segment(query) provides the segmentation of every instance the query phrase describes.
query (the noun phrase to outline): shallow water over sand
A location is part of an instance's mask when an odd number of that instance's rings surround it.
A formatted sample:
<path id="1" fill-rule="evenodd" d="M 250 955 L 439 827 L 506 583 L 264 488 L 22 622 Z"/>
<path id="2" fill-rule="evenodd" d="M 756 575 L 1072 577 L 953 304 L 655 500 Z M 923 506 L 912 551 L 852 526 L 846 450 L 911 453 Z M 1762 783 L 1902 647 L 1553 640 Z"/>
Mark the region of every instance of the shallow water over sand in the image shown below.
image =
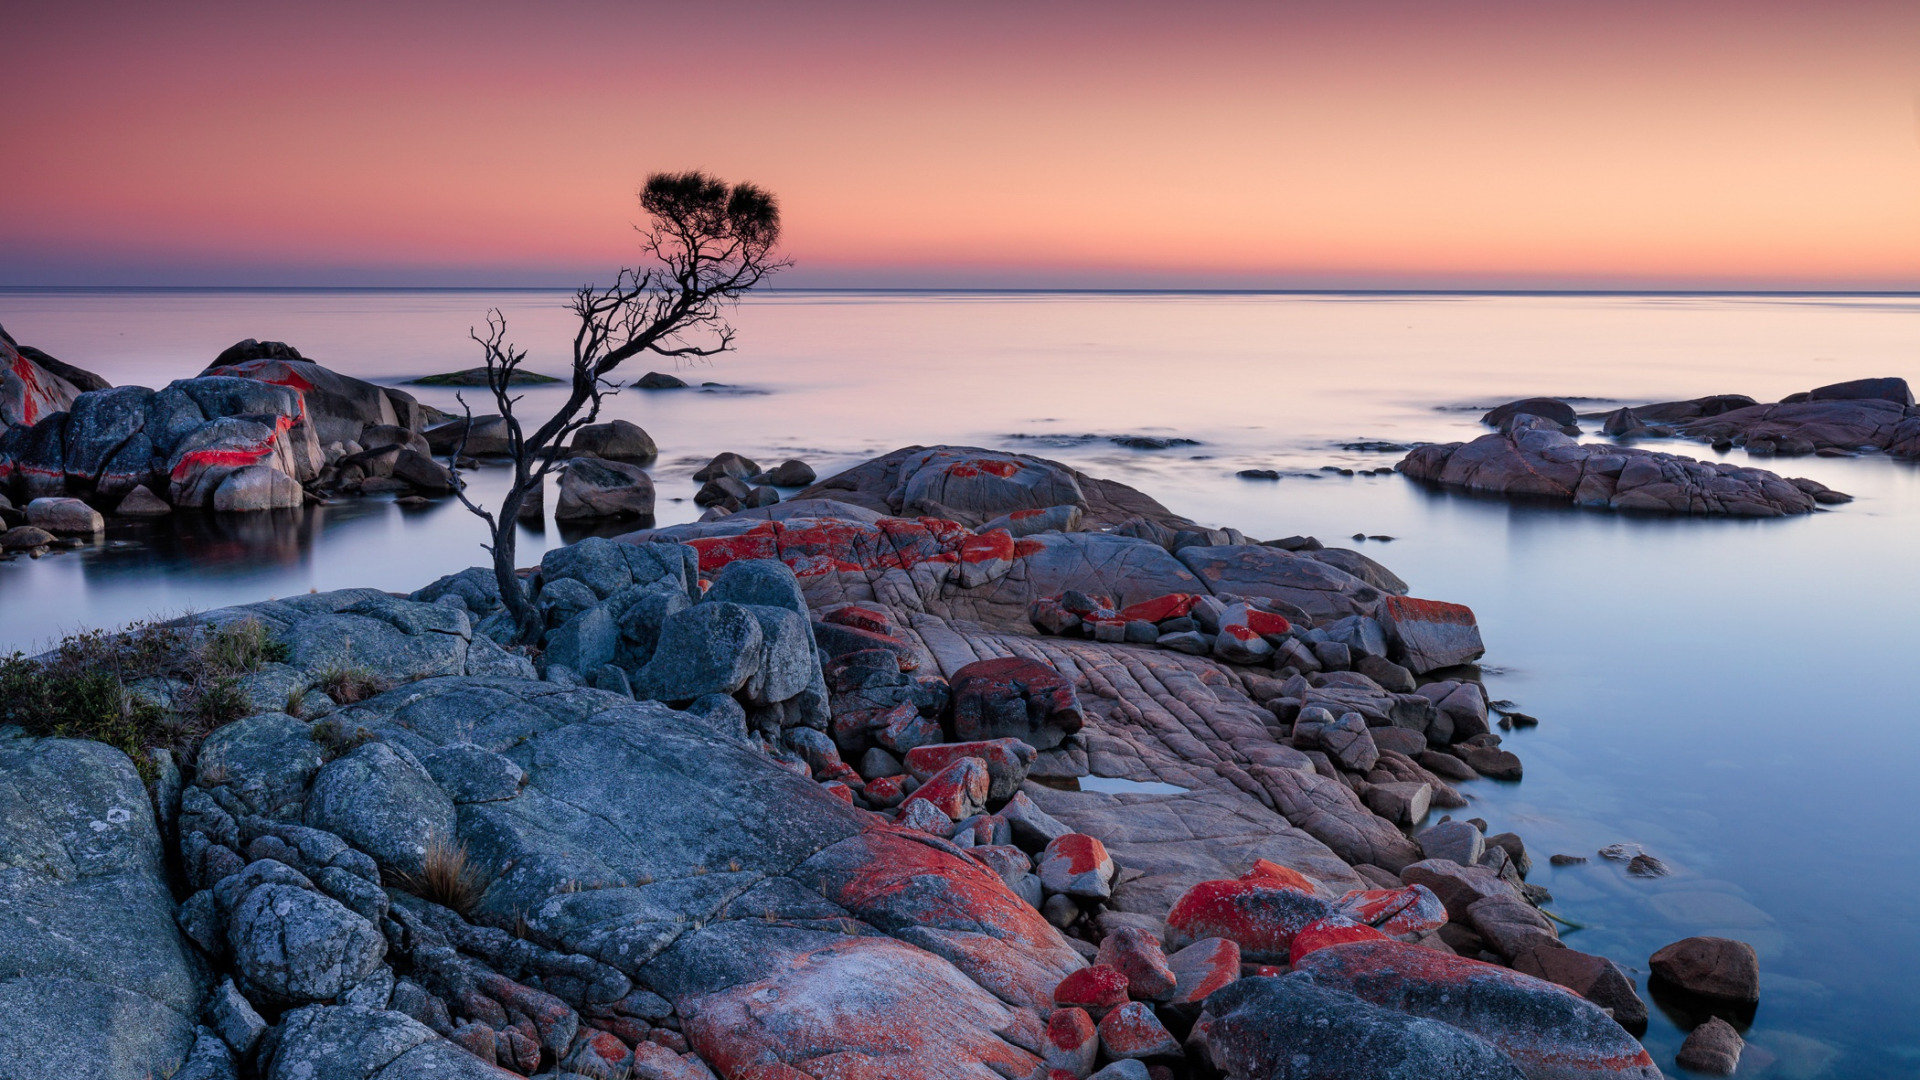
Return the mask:
<path id="1" fill-rule="evenodd" d="M 1473 438 L 1480 407 L 1535 393 L 1592 398 L 1584 409 L 1728 391 L 1769 399 L 1819 384 L 1868 374 L 1920 377 L 1920 299 L 1889 298 L 780 294 L 738 312 L 742 351 L 680 375 L 727 389 L 621 393 L 609 412 L 642 424 L 659 442 L 660 523 L 694 519 L 692 472 L 716 452 L 734 449 L 766 464 L 799 455 L 825 474 L 907 443 L 971 443 L 1033 452 L 1139 486 L 1181 514 L 1267 538 L 1307 532 L 1333 544 L 1358 531 L 1397 539 L 1356 543 L 1428 596 L 1471 604 L 1488 643 L 1488 688 L 1542 722 L 1508 737 L 1528 769 L 1525 782 L 1467 784 L 1477 815 L 1525 837 L 1556 913 L 1585 926 L 1565 940 L 1641 969 L 1654 948 L 1688 933 L 1721 933 L 1753 942 L 1762 955 L 1763 993 L 1740 1076 L 1906 1077 L 1920 1073 L 1920 993 L 1908 971 L 1920 951 L 1920 847 L 1907 824 L 1909 771 L 1920 754 L 1908 673 L 1920 644 L 1920 579 L 1909 556 L 1920 515 L 1920 469 L 1879 458 L 1760 461 L 1856 495 L 1855 503 L 1802 519 L 1766 522 L 1658 520 L 1481 500 L 1423 490 L 1397 476 L 1337 476 L 1319 468 L 1391 466 L 1398 453 L 1343 449 L 1340 443 Z M 407 591 L 482 558 L 480 526 L 452 501 L 413 509 L 370 500 L 264 520 L 206 518 L 109 532 L 140 544 L 0 564 L 0 647 L 31 647 L 73 628 L 353 584 Z M 542 292 L 0 292 L 0 321 L 18 338 L 121 383 L 159 384 L 195 373 L 239 337 L 285 340 L 347 374 L 393 383 L 478 363 L 466 330 L 497 304 L 538 367 L 557 374 L 567 332 L 561 294 Z M 1613 841 L 1637 842 L 1676 868 L 1673 877 L 1642 881 L 1592 854 Z M 1683 1032 L 1657 1009 L 1646 1043 L 1668 1072 Z M 1200 445 L 1145 452 L 1112 444 L 1117 434 L 1193 438 Z M 522 535 L 522 563 L 565 538 L 550 525 Z M 425 402 L 455 409 L 453 390 L 408 387 Z M 1279 482 L 1236 479 L 1250 466 L 1286 472 Z M 1552 852 L 1589 855 L 1585 866 L 1548 867 Z M 526 406 L 537 411 L 556 391 L 532 388 Z M 499 474 L 480 471 L 475 489 L 494 492 Z"/>

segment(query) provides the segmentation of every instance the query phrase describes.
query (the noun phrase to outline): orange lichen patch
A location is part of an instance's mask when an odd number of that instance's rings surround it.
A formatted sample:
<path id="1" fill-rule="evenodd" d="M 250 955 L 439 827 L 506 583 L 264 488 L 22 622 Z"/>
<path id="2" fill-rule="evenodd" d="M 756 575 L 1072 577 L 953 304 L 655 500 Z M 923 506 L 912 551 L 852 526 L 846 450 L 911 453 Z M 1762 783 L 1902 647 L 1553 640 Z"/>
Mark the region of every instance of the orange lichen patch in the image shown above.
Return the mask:
<path id="1" fill-rule="evenodd" d="M 1389 940 L 1380 931 L 1345 916 L 1333 915 L 1310 924 L 1295 935 L 1289 950 L 1289 963 L 1298 964 L 1301 958 L 1326 947 L 1360 941 Z"/>
<path id="2" fill-rule="evenodd" d="M 1293 888 L 1312 895 L 1316 890 L 1316 886 L 1312 881 L 1295 870 L 1263 858 L 1255 859 L 1252 867 L 1239 879 L 1244 881 L 1257 879 Z"/>
<path id="3" fill-rule="evenodd" d="M 976 534 L 961 540 L 958 552 L 961 561 L 967 563 L 983 563 L 995 560 L 1012 560 L 1015 556 L 1015 540 L 1005 529 L 995 529 L 983 534 Z"/>
<path id="4" fill-rule="evenodd" d="M 1207 938 L 1196 942 L 1168 958 L 1168 963 L 1176 978 L 1176 988 L 1170 1003 L 1177 1005 L 1201 1003 L 1216 990 L 1240 978 L 1242 959 L 1241 951 L 1235 942 L 1224 938 Z"/>
<path id="5" fill-rule="evenodd" d="M 1464 605 L 1412 597 L 1389 595 L 1384 601 L 1391 619 L 1444 623 L 1466 626 L 1476 626 L 1476 619 L 1471 609 Z"/>
<path id="6" fill-rule="evenodd" d="M 801 576 L 909 568 L 926 563 L 950 563 L 1017 557 L 1026 553 L 1008 535 L 999 531 L 981 536 L 947 519 L 924 517 L 915 519 L 886 518 L 872 524 L 828 519 L 801 519 L 761 522 L 737 534 L 696 538 L 687 542 L 699 552 L 701 573 L 710 575 L 736 559 L 780 559 Z"/>
<path id="7" fill-rule="evenodd" d="M 1248 958 L 1258 960 L 1286 958 L 1294 936 L 1311 923 L 1332 913 L 1331 904 L 1291 885 L 1255 878 L 1232 881 L 1217 880 L 1198 883 L 1178 900 L 1168 915 L 1168 924 L 1193 938 L 1222 937 L 1235 941 Z"/>
<path id="8" fill-rule="evenodd" d="M 1156 623 L 1188 615 L 1199 600 L 1199 596 L 1194 594 L 1175 593 L 1141 601 L 1121 609 L 1117 614 L 1122 621 L 1143 621 Z"/>

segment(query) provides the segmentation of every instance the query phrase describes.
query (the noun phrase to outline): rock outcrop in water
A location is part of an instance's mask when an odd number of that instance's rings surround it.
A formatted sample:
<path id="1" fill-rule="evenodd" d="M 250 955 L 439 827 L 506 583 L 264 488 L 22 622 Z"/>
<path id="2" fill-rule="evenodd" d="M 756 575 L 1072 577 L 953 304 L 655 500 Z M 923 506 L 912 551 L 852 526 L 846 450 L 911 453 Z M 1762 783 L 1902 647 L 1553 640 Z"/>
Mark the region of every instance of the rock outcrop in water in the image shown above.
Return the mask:
<path id="1" fill-rule="evenodd" d="M 1525 881 L 1519 838 L 1485 842 L 1464 822 L 1438 827 L 1429 851 L 1411 827 L 1500 750 L 1469 662 L 1481 649 L 1470 611 L 1381 588 L 1399 579 L 1363 560 L 1291 554 L 1187 523 L 1139 493 L 1029 457 L 938 447 L 890 455 L 817 486 L 832 495 L 551 551 L 531 577 L 545 632 L 532 658 L 493 643 L 505 627 L 487 570 L 450 575 L 406 599 L 360 589 L 219 610 L 204 621 L 257 620 L 286 651 L 236 684 L 253 713 L 205 738 L 184 777 L 156 781 L 152 813 L 118 751 L 55 740 L 0 739 L 0 779 L 14 827 L 9 888 L 34 890 L 70 922 L 0 940 L 10 1024 L 0 1025 L 0 1058 L 95 1076 L 415 1077 L 948 1078 L 1189 1075 L 1193 1052 L 1230 1077 L 1311 1075 L 1658 1076 L 1643 1050 L 1594 1003 L 1490 961 L 1560 945 Z M 1014 533 L 1000 522 L 1072 506 L 1084 531 Z M 1181 794 L 1103 794 L 1073 789 L 1088 775 L 1174 786 Z M 1124 613 L 1156 639 L 1116 640 L 1104 629 Z M 92 754 L 106 785 L 61 763 Z M 894 505 L 973 518 L 895 517 Z M 1163 640 L 1186 633 L 1208 644 L 1188 651 Z M 181 876 L 171 892 L 159 837 Z"/>
<path id="2" fill-rule="evenodd" d="M 1616 445 L 1579 443 L 1552 421 L 1520 413 L 1506 419 L 1507 430 L 1463 443 L 1430 444 L 1416 447 L 1395 467 L 1410 478 L 1477 493 L 1565 502 L 1588 508 L 1697 516 L 1775 517 L 1812 512 L 1819 505 L 1849 501 L 1849 497 L 1806 478 L 1787 479 L 1765 470 Z"/>

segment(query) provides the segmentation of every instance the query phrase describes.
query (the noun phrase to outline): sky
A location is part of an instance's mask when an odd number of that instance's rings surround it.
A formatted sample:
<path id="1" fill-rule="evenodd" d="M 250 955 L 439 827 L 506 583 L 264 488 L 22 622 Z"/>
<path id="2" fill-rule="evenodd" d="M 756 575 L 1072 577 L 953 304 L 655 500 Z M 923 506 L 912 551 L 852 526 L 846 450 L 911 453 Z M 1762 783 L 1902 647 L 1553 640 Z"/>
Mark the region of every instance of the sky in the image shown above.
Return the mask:
<path id="1" fill-rule="evenodd" d="M 9 0 L 3 34 L 8 88 L 0 98 L 0 285 L 577 285 L 636 259 L 637 186 L 649 171 L 697 168 L 770 187 L 782 200 L 791 287 L 1460 288 L 1920 289 L 1920 3 L 1913 0 L 1332 0 L 1258 3 L 968 2 L 656 4 L 632 0 L 169 3 Z"/>

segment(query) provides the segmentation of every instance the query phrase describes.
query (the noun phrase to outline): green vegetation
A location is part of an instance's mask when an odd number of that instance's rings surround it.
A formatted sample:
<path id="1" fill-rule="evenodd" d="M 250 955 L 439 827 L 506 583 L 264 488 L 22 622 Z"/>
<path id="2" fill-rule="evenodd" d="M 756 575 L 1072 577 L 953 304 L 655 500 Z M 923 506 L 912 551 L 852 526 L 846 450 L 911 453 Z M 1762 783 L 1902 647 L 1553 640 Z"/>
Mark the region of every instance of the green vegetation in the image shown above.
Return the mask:
<path id="1" fill-rule="evenodd" d="M 195 625 L 191 619 L 131 626 L 120 633 L 96 630 L 70 636 L 43 658 L 30 658 L 19 652 L 0 659 L 0 724 L 18 725 L 31 735 L 93 739 L 121 749 L 149 779 L 154 767 L 148 751 L 163 748 L 189 755 L 203 735 L 246 714 L 251 709 L 237 678 L 288 657 L 287 648 L 259 621 L 248 617 L 220 627 Z"/>

